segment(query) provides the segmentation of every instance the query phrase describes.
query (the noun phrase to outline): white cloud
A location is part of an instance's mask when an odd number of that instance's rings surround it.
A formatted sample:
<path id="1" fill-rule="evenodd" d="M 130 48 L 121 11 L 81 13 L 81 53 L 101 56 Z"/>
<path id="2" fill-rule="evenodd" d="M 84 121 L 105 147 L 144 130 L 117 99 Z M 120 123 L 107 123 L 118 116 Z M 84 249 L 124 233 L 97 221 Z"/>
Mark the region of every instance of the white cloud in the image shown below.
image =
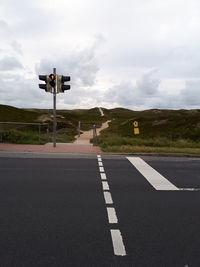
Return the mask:
<path id="1" fill-rule="evenodd" d="M 166 107 L 181 108 L 198 106 L 198 88 L 200 73 L 200 59 L 199 52 L 200 38 L 199 34 L 200 28 L 200 0 L 170 0 L 166 1 L 154 0 L 127 0 L 123 1 L 109 0 L 79 0 L 69 1 L 59 0 L 55 1 L 49 0 L 22 0 L 17 2 L 13 0 L 2 1 L 0 8 L 1 15 L 0 26 L 0 49 L 1 53 L 0 64 L 1 74 L 6 72 L 7 78 L 14 73 L 18 79 L 16 83 L 7 84 L 2 76 L 0 81 L 4 83 L 4 88 L 0 88 L 1 99 L 3 103 L 24 106 L 40 106 L 44 103 L 51 108 L 52 102 L 51 96 L 38 88 L 39 81 L 37 75 L 51 73 L 53 67 L 57 67 L 57 73 L 71 76 L 71 90 L 62 95 L 58 96 L 58 106 L 74 108 L 83 107 L 87 108 L 96 105 L 120 105 L 139 109 L 153 107 Z M 38 96 L 41 101 L 37 101 Z M 12 90 L 12 94 L 8 93 Z"/>
<path id="2" fill-rule="evenodd" d="M 16 58 L 11 56 L 4 56 L 4 57 L 0 59 L 0 71 L 9 71 L 17 69 L 22 69 L 23 67 L 23 66 L 20 61 Z"/>

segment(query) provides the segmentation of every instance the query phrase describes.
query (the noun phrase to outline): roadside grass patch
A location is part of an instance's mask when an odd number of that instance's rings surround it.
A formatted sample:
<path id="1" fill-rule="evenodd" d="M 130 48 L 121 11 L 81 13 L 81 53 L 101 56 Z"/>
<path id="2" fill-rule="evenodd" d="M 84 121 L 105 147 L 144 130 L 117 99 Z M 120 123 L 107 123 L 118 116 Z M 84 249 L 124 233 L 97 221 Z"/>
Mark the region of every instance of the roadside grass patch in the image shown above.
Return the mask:
<path id="1" fill-rule="evenodd" d="M 193 154 L 200 154 L 200 148 L 184 148 L 166 147 L 153 147 L 141 146 L 137 146 L 123 145 L 121 146 L 109 146 L 105 148 L 102 149 L 104 153 L 105 152 L 131 153 L 176 153 Z"/>

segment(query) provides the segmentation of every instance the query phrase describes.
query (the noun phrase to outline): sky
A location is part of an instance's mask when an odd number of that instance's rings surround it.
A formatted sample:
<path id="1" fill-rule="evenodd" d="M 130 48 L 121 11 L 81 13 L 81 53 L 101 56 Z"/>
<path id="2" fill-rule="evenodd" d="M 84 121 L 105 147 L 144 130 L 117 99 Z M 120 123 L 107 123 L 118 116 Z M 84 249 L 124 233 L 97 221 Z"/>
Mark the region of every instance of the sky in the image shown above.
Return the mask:
<path id="1" fill-rule="evenodd" d="M 81 0 L 0 0 L 0 104 L 4 104 L 22 108 L 52 108 L 53 96 L 38 87 L 40 81 L 37 76 L 51 74 L 55 67 L 57 74 L 71 76 L 71 89 L 57 95 L 57 109 L 64 109 L 90 108 L 98 106 L 109 108 L 122 107 L 137 110 L 142 110 L 155 108 L 166 109 L 191 109 L 200 108 L 200 0 L 192 0 Z"/>

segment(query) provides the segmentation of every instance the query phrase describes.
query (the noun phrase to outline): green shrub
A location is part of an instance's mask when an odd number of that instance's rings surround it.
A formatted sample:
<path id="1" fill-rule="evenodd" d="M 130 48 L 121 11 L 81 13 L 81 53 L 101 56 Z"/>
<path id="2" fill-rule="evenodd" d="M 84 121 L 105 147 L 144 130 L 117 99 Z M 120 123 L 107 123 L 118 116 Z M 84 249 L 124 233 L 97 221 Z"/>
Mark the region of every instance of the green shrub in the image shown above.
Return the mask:
<path id="1" fill-rule="evenodd" d="M 39 134 L 35 132 L 23 132 L 16 130 L 9 130 L 1 133 L 2 141 L 2 142 L 20 144 L 43 144 L 49 141 L 47 136 L 42 134 L 39 137 Z"/>

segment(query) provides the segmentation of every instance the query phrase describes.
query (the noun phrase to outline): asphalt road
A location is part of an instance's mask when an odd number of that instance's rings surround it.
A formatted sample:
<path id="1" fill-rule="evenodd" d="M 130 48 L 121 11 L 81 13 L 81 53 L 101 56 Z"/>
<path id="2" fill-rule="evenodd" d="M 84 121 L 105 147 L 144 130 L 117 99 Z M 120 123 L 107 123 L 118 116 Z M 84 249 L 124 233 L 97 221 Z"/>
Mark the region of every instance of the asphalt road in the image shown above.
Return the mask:
<path id="1" fill-rule="evenodd" d="M 200 159 L 143 157 L 137 158 L 121 156 L 116 157 L 103 155 L 83 156 L 42 156 L 26 154 L 11 156 L 3 155 L 0 159 L 0 266 L 4 267 L 55 266 L 84 266 L 88 267 L 99 266 L 112 267 L 116 266 L 167 267 L 196 267 L 200 266 Z"/>

